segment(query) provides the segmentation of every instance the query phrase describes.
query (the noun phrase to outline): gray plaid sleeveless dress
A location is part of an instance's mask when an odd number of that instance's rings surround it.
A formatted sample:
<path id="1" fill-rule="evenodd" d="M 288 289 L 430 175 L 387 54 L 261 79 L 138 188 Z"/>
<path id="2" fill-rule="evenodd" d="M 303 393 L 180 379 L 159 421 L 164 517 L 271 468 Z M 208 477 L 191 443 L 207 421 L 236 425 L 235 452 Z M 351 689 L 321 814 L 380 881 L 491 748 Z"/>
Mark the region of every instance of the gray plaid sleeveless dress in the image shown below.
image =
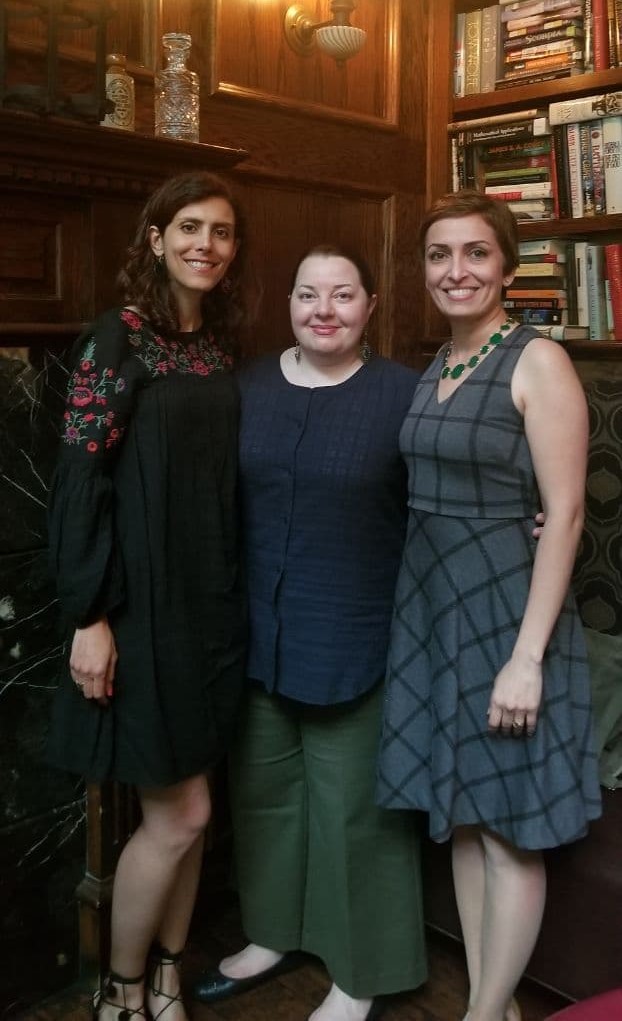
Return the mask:
<path id="1" fill-rule="evenodd" d="M 379 763 L 378 803 L 388 808 L 425 810 L 429 815 L 430 836 L 439 843 L 448 839 L 455 825 L 482 824 L 523 850 L 561 845 L 584 835 L 589 820 L 601 814 L 597 762 L 592 739 L 589 676 L 582 630 L 573 596 L 568 592 L 543 662 L 543 697 L 536 733 L 532 738 L 488 735 L 486 715 L 493 679 L 512 653 L 527 597 L 536 545 L 531 533 L 540 502 L 522 417 L 511 402 L 510 379 L 524 347 L 537 334 L 529 327 L 518 327 L 481 363 L 450 397 L 439 403 L 436 390 L 443 359 L 441 352 L 421 379 L 401 432 L 400 446 L 409 470 L 409 526 L 396 592 L 388 666 L 384 724 Z"/>

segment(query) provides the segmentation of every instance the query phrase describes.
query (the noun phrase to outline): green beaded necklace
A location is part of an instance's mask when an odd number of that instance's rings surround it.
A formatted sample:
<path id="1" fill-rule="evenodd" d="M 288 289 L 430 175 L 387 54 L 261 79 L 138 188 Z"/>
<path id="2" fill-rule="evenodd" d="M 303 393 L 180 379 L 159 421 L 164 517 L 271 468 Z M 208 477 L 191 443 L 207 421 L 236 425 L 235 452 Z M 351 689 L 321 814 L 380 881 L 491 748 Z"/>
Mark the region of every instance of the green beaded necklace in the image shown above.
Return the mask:
<path id="1" fill-rule="evenodd" d="M 472 369 L 480 362 L 481 358 L 493 348 L 500 344 L 503 339 L 503 333 L 508 331 L 514 324 L 513 320 L 509 319 L 499 327 L 499 331 L 492 334 L 488 340 L 480 349 L 478 354 L 474 354 L 466 363 L 458 363 L 453 368 L 449 368 L 448 361 L 453 349 L 453 340 L 448 345 L 445 354 L 443 367 L 441 373 L 441 378 L 444 379 L 449 376 L 453 379 L 458 379 L 467 368 Z"/>

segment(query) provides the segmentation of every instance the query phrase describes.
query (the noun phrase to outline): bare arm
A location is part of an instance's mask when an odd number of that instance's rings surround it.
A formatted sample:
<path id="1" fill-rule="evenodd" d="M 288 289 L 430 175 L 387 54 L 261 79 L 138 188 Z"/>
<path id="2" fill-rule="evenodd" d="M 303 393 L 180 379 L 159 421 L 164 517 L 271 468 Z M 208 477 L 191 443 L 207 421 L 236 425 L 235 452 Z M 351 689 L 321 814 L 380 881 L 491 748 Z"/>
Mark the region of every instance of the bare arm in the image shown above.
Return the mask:
<path id="1" fill-rule="evenodd" d="M 509 732 L 513 724 L 524 723 L 529 734 L 535 729 L 542 691 L 542 660 L 569 584 L 582 528 L 588 433 L 587 409 L 582 387 L 565 352 L 549 341 L 536 339 L 527 347 L 517 366 L 512 383 L 512 393 L 516 406 L 524 414 L 525 430 L 541 495 L 546 522 L 539 539 L 525 612 L 511 659 L 495 678 L 489 709 L 489 727 Z"/>

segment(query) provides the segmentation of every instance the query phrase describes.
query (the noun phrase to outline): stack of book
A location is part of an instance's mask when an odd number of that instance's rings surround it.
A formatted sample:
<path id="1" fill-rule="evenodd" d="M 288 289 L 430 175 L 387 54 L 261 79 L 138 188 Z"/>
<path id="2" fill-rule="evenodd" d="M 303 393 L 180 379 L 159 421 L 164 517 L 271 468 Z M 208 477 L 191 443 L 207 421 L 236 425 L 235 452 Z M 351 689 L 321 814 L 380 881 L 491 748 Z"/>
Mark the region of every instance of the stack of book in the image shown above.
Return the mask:
<path id="1" fill-rule="evenodd" d="M 622 340 L 622 243 L 595 244 L 585 241 L 569 241 L 558 239 L 536 239 L 520 243 L 520 264 L 513 281 L 506 291 L 503 303 L 511 317 L 522 323 L 529 324 L 545 335 L 559 341 L 594 340 Z"/>
<path id="2" fill-rule="evenodd" d="M 584 72 L 584 3 L 573 0 L 500 0 L 502 27 L 503 67 L 496 84 L 497 89 L 564 77 Z"/>
<path id="3" fill-rule="evenodd" d="M 549 108 L 549 120 L 553 134 L 560 216 L 583 217 L 622 212 L 622 91 L 607 94 L 571 99 L 552 103 Z"/>
<path id="4" fill-rule="evenodd" d="M 604 70 L 622 65 L 622 0 L 500 0 L 495 4 L 456 15 L 454 79 L 454 93 L 457 97 L 565 77 L 593 70 Z"/>
<path id="5" fill-rule="evenodd" d="M 507 202 L 519 221 L 553 219 L 558 215 L 556 200 L 556 181 L 551 130 L 546 111 L 532 109 L 464 122 L 450 123 L 453 186 L 455 191 L 465 188 L 476 188 Z"/>
<path id="6" fill-rule="evenodd" d="M 567 267 L 567 243 L 556 238 L 520 242 L 520 263 L 513 281 L 506 291 L 503 305 L 512 317 L 521 323 L 531 325 L 555 339 L 564 340 L 569 339 L 566 328 L 569 323 L 567 277 L 572 275 L 573 267 Z"/>
<path id="7" fill-rule="evenodd" d="M 551 104 L 547 110 L 533 109 L 450 123 L 453 190 L 475 188 L 507 202 L 519 221 L 591 216 L 622 213 L 622 92 L 611 92 L 603 95 L 574 98 Z"/>

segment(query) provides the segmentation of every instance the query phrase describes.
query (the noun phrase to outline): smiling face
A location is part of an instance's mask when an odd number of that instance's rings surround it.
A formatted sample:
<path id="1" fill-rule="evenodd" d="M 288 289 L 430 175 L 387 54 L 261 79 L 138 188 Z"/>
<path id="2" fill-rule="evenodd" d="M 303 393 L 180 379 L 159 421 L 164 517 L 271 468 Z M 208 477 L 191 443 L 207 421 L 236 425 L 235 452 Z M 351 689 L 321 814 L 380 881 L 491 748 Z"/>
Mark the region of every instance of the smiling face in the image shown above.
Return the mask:
<path id="1" fill-rule="evenodd" d="M 478 214 L 436 220 L 429 228 L 425 238 L 425 276 L 426 286 L 439 310 L 451 321 L 463 320 L 471 323 L 484 322 L 499 315 L 502 288 L 512 282 L 514 274 L 504 272 L 504 256 L 493 228 Z"/>
<path id="2" fill-rule="evenodd" d="M 339 256 L 310 255 L 300 263 L 290 299 L 290 313 L 293 332 L 302 349 L 307 355 L 334 363 L 357 352 L 361 341 L 361 336 L 376 303 L 376 295 L 367 295 L 357 268 L 349 259 Z"/>
<path id="3" fill-rule="evenodd" d="M 155 225 L 149 228 L 150 245 L 156 256 L 164 255 L 171 289 L 180 307 L 199 301 L 203 293 L 211 291 L 223 278 L 237 251 L 237 242 L 235 236 L 235 215 L 229 202 L 223 197 L 213 196 L 184 206 L 178 210 L 162 234 Z"/>

